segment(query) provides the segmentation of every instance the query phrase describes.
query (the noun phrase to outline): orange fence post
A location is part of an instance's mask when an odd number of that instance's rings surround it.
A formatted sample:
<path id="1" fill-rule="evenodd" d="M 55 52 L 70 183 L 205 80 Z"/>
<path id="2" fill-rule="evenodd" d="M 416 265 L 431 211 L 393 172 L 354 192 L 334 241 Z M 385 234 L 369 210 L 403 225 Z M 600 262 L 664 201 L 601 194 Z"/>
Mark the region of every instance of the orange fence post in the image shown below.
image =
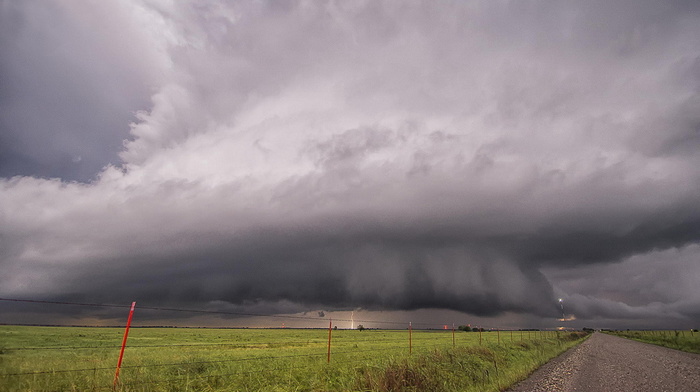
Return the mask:
<path id="1" fill-rule="evenodd" d="M 113 382 L 113 388 L 116 388 L 119 379 L 119 375 L 124 353 L 125 348 L 131 323 L 136 302 L 132 302 L 124 334 L 121 348 Z"/>
<path id="2" fill-rule="evenodd" d="M 409 322 L 409 354 L 412 354 L 412 324 L 413 323 Z"/>

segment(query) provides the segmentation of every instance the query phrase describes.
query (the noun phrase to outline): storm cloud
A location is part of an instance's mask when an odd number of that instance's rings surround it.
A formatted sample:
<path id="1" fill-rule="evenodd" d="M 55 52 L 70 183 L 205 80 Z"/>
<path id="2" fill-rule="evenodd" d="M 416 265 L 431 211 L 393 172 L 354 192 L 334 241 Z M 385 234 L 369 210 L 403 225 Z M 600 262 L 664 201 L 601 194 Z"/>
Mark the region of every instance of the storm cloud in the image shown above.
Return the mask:
<path id="1" fill-rule="evenodd" d="M 469 1 L 437 4 L 423 1 L 169 2 L 135 1 L 116 3 L 2 3 L 2 56 L 2 113 L 0 175 L 0 297 L 66 299 L 95 302 L 141 301 L 179 306 L 285 304 L 285 310 L 342 309 L 398 310 L 447 309 L 488 317 L 517 313 L 551 320 L 560 316 L 558 297 L 583 321 L 653 325 L 689 325 L 700 321 L 697 266 L 700 255 L 700 8 L 696 2 Z M 87 166 L 61 165 L 64 154 L 86 157 Z"/>

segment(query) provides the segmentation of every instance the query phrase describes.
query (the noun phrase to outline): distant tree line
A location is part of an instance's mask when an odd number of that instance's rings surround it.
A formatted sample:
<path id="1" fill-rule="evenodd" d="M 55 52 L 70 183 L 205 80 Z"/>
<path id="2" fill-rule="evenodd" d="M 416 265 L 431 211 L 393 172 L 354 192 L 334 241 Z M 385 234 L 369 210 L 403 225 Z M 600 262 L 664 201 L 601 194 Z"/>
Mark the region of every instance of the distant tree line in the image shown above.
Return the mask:
<path id="1" fill-rule="evenodd" d="M 458 330 L 466 332 L 482 332 L 487 331 L 483 328 L 479 327 L 472 327 L 468 325 L 460 325 L 458 328 Z"/>
<path id="2" fill-rule="evenodd" d="M 484 332 L 488 331 L 485 328 L 481 327 L 472 327 L 468 325 L 460 325 L 457 330 L 468 332 Z M 540 329 L 532 328 L 534 329 L 519 329 L 519 331 L 540 331 Z"/>

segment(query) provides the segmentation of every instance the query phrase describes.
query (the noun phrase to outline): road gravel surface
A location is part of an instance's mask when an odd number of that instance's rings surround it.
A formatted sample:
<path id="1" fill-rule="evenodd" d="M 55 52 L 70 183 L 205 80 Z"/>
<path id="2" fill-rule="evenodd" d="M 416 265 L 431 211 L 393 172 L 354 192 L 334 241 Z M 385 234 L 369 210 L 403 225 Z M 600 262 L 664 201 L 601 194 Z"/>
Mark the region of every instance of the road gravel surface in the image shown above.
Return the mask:
<path id="1" fill-rule="evenodd" d="M 700 392 L 700 355 L 688 353 L 599 333 L 595 333 L 583 343 L 546 364 L 536 371 L 527 379 L 507 391 L 514 392 L 611 392 L 615 391 L 654 392 Z"/>

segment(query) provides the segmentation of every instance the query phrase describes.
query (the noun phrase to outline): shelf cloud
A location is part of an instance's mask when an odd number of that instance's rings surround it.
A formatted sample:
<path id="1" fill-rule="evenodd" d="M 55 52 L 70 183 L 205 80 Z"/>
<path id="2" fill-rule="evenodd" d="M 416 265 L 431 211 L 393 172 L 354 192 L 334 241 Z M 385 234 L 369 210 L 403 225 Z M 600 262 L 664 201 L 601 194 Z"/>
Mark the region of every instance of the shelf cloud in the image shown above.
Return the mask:
<path id="1" fill-rule="evenodd" d="M 284 303 L 284 311 L 348 309 L 392 310 L 447 309 L 489 318 L 518 313 L 546 320 L 561 318 L 560 297 L 580 324 L 683 326 L 700 323 L 700 206 L 700 8 L 695 1 L 556 1 L 477 1 L 436 3 L 424 1 L 240 1 L 168 2 L 134 0 L 122 2 L 4 2 L 0 8 L 0 75 L 4 86 L 0 95 L 0 297 L 106 302 L 139 300 L 173 307 L 222 303 L 236 306 Z"/>

